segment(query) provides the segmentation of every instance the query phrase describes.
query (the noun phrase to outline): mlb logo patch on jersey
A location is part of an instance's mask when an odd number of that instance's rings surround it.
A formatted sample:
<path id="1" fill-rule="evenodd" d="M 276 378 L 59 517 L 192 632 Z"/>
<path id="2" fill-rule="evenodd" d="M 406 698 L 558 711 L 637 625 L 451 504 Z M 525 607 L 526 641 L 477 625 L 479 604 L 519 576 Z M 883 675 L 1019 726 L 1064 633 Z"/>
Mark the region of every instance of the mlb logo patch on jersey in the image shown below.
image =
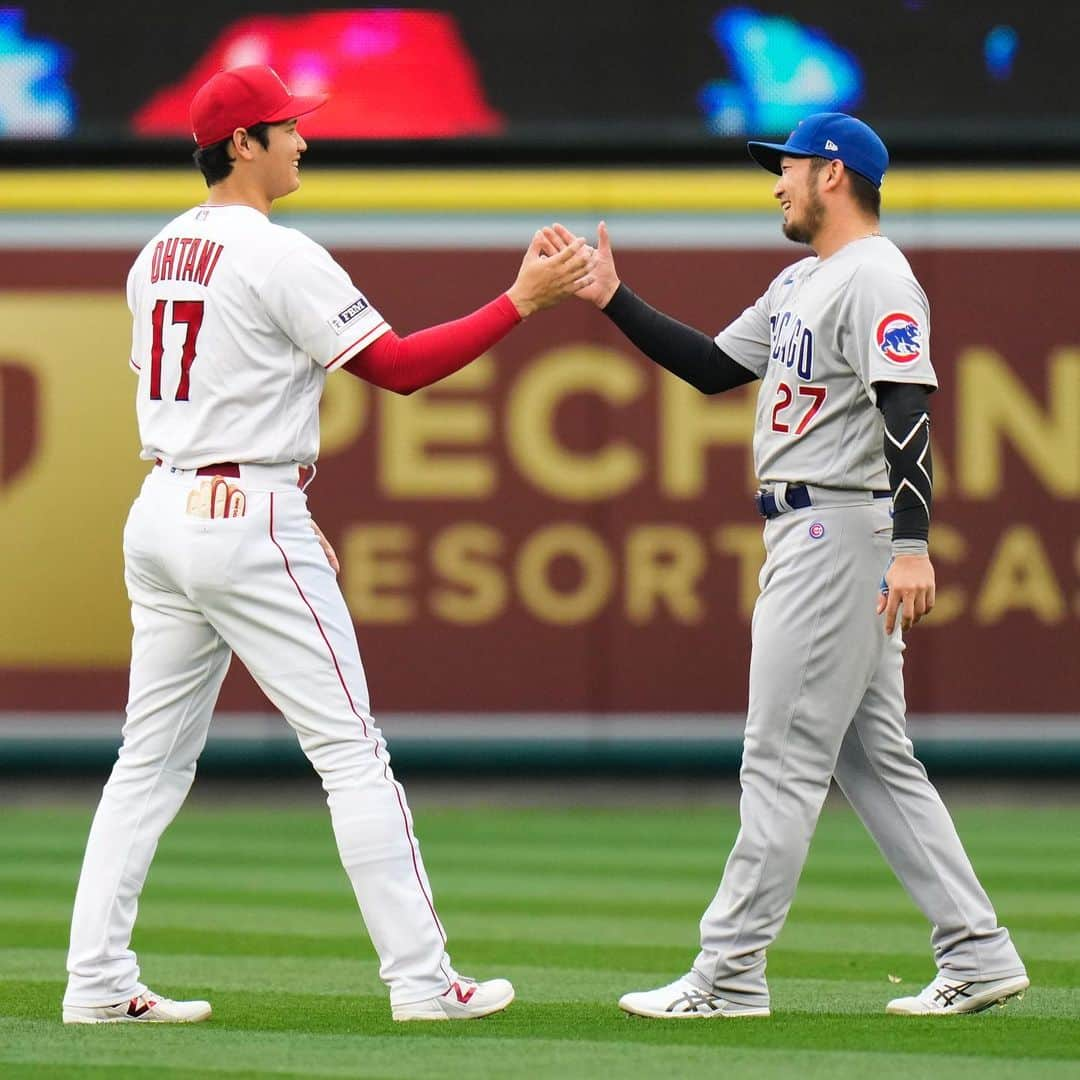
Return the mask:
<path id="1" fill-rule="evenodd" d="M 878 349 L 887 359 L 897 364 L 908 364 L 918 360 L 922 352 L 921 329 L 917 320 L 909 314 L 901 312 L 894 312 L 886 315 L 878 321 L 875 333 L 875 338 Z"/>
<path id="2" fill-rule="evenodd" d="M 361 294 L 351 305 L 328 320 L 329 324 L 339 336 L 348 328 L 348 325 L 369 308 L 368 300 Z"/>

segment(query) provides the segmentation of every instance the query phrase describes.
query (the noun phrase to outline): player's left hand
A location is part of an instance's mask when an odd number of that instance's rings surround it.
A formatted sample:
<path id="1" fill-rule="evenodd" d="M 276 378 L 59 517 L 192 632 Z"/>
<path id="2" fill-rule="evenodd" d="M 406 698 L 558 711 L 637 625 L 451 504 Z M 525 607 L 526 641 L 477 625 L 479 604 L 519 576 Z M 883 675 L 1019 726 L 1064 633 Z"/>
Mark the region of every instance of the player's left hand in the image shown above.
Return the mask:
<path id="1" fill-rule="evenodd" d="M 328 562 L 330 566 L 336 574 L 340 572 L 340 564 L 333 547 L 314 520 L 312 520 L 312 527 L 325 554 Z"/>
<path id="2" fill-rule="evenodd" d="M 584 238 L 573 238 L 570 244 L 564 245 L 551 227 L 544 227 L 535 234 L 523 260 L 516 279 L 506 293 L 522 318 L 526 318 L 536 311 L 552 306 L 590 284 L 592 279 L 588 275 L 589 255 Z"/>
<path id="3" fill-rule="evenodd" d="M 898 555 L 893 560 L 884 577 L 886 589 L 878 599 L 877 614 L 885 614 L 885 633 L 891 636 L 899 613 L 903 630 L 907 631 L 934 608 L 936 587 L 934 570 L 930 558 L 925 555 Z"/>

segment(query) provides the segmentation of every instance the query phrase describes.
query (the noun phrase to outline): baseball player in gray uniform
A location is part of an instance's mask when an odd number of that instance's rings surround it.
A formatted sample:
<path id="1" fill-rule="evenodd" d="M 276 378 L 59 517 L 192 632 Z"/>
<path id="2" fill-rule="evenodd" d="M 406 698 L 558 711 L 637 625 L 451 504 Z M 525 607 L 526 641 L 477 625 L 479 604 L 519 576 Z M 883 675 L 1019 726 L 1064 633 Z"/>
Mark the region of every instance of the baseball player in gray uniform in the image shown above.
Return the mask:
<path id="1" fill-rule="evenodd" d="M 775 186 L 787 238 L 811 246 L 815 254 L 783 269 L 756 303 L 713 339 L 652 308 L 619 281 L 603 222 L 592 271 L 595 283 L 578 295 L 593 302 L 651 359 L 709 395 L 760 379 L 753 446 L 766 553 L 753 620 L 739 831 L 716 895 L 701 920 L 701 949 L 688 974 L 659 989 L 628 993 L 618 1003 L 628 1013 L 657 1018 L 767 1016 L 766 952 L 784 923 L 829 784 L 833 776 L 908 892 L 931 924 L 937 975 L 920 993 L 888 1002 L 889 1014 L 941 1016 L 979 1011 L 1021 993 L 1029 984 L 1023 964 L 972 869 L 949 814 L 914 754 L 905 732 L 901 634 L 933 608 L 935 583 L 927 548 L 932 492 L 928 402 L 937 380 L 931 363 L 928 302 L 905 257 L 879 230 L 880 188 L 889 160 L 884 144 L 866 124 L 842 113 L 807 116 L 783 144 L 751 142 L 750 155 L 779 178 Z"/>
<path id="2" fill-rule="evenodd" d="M 122 746 L 92 824 L 74 906 L 63 1017 L 65 1023 L 184 1023 L 210 1018 L 206 1001 L 173 1001 L 147 989 L 130 945 L 140 894 L 159 839 L 187 796 L 222 682 L 234 652 L 287 719 L 324 783 L 339 853 L 379 958 L 395 1021 L 471 1019 L 504 1009 L 515 995 L 505 978 L 477 982 L 459 975 L 450 960 L 403 789 L 394 778 L 385 742 L 371 715 L 367 685 L 352 623 L 335 577 L 336 559 L 313 527 L 305 493 L 320 443 L 318 405 L 328 373 L 340 370 L 406 394 L 446 376 L 484 352 L 530 313 L 556 303 L 587 281 L 582 244 L 542 259 L 543 231 L 536 234 L 511 288 L 469 316 L 399 338 L 328 252 L 303 234 L 268 220 L 273 201 L 298 189 L 303 140 L 296 119 L 323 104 L 323 96 L 294 96 L 268 66 L 249 66 L 218 73 L 198 91 L 190 107 L 198 164 L 210 189 L 207 201 L 169 222 L 135 259 L 126 287 L 133 320 L 131 367 L 138 374 L 137 409 L 143 457 L 152 464 L 124 529 L 125 575 L 134 625 L 128 706 Z"/>

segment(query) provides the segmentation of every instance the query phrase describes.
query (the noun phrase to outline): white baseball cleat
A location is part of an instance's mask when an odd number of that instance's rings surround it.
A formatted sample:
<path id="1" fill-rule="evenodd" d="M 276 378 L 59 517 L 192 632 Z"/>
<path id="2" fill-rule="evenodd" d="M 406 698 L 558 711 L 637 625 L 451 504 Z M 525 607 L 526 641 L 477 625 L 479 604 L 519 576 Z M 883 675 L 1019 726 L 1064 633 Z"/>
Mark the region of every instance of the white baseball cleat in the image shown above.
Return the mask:
<path id="1" fill-rule="evenodd" d="M 996 1005 L 1004 1005 L 1008 999 L 1021 996 L 1030 984 L 1029 979 L 1023 975 L 1003 979 L 982 981 L 967 981 L 952 979 L 939 975 L 916 996 L 894 999 L 888 1003 L 886 1010 L 888 1014 L 911 1016 L 950 1015 L 979 1012 Z"/>
<path id="2" fill-rule="evenodd" d="M 433 1021 L 477 1019 L 503 1010 L 514 1000 L 515 994 L 512 984 L 504 979 L 494 979 L 480 982 L 459 976 L 444 994 L 418 1002 L 393 1006 L 392 1015 L 394 1021 Z"/>
<path id="3" fill-rule="evenodd" d="M 711 991 L 704 991 L 684 977 L 656 990 L 628 993 L 619 1000 L 619 1007 L 628 1013 L 651 1018 L 668 1019 L 753 1017 L 768 1017 L 771 1013 L 767 1006 L 751 1006 L 730 1001 Z"/>
<path id="4" fill-rule="evenodd" d="M 138 996 L 115 1004 L 98 1006 L 85 1006 L 63 1005 L 63 1023 L 70 1024 L 127 1023 L 193 1023 L 210 1019 L 211 1007 L 207 1001 L 174 1001 L 155 994 L 148 990 Z"/>

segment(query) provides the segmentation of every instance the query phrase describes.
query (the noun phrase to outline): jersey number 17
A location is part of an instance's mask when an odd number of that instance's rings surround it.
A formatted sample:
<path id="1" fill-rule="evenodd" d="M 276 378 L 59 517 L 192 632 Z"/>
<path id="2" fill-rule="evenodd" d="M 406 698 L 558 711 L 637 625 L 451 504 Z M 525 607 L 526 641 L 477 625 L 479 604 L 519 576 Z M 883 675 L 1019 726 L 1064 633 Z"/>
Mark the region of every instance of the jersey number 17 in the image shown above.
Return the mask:
<path id="1" fill-rule="evenodd" d="M 197 341 L 204 317 L 204 300 L 157 300 L 152 311 L 152 338 L 149 388 L 151 400 L 161 400 L 162 365 L 164 350 L 164 326 L 167 306 L 172 303 L 172 325 L 185 324 L 186 330 L 180 360 L 180 374 L 174 397 L 178 401 L 189 401 L 190 370 L 196 357 Z"/>

